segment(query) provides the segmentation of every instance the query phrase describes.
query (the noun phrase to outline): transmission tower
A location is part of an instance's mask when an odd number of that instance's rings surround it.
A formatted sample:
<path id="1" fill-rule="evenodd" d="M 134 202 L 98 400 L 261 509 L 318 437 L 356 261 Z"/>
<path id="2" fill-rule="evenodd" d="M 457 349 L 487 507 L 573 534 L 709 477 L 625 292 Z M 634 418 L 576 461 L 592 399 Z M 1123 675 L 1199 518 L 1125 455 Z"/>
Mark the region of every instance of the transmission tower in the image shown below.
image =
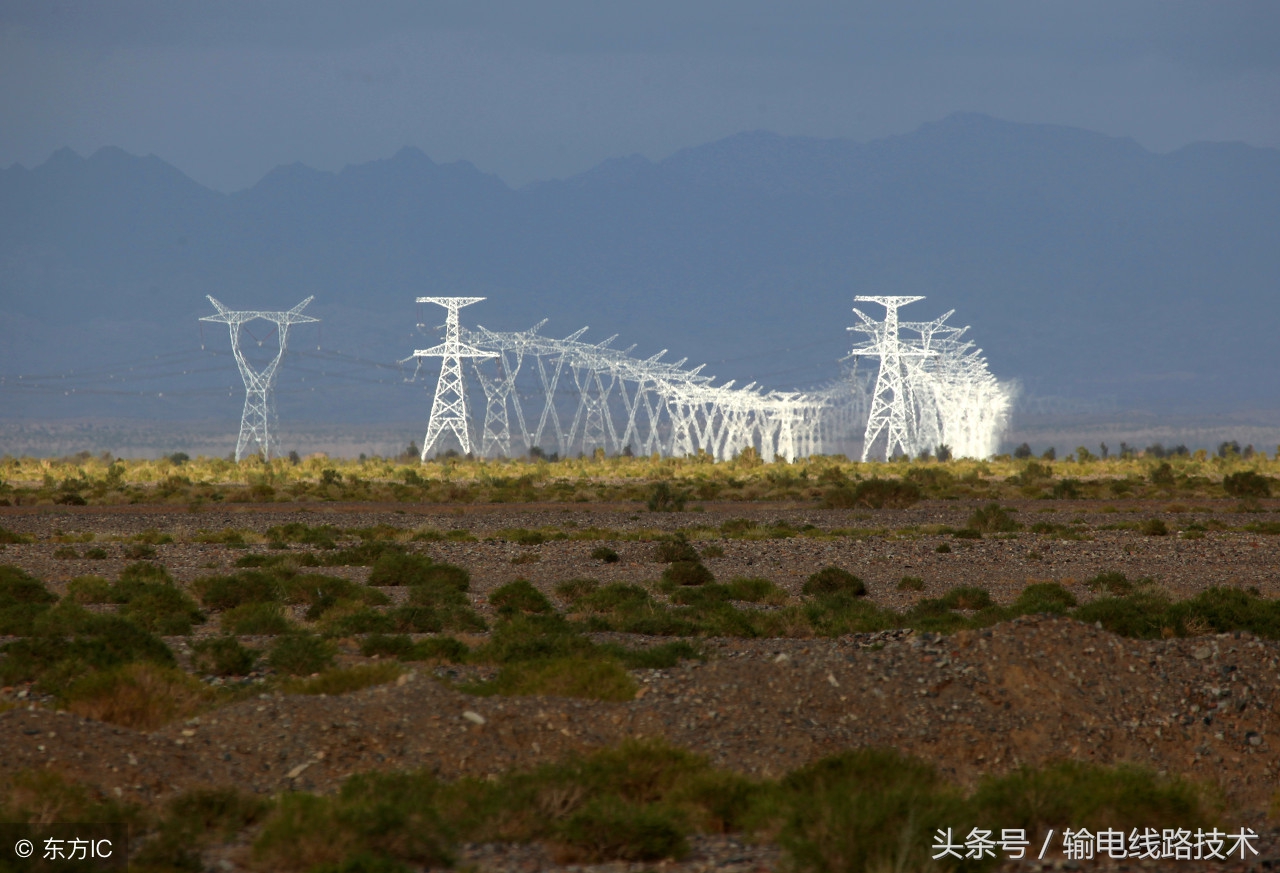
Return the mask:
<path id="1" fill-rule="evenodd" d="M 880 363 L 864 438 L 862 461 L 866 461 L 874 443 L 882 433 L 886 433 L 885 460 L 893 459 L 896 448 L 911 457 L 916 449 L 915 405 L 910 389 L 910 382 L 906 358 L 932 356 L 936 352 L 902 343 L 899 337 L 898 308 L 924 298 L 920 296 L 856 296 L 854 302 L 874 302 L 886 307 L 886 315 L 884 323 L 876 323 L 858 309 L 852 309 L 864 323 L 847 329 L 869 333 L 872 339 L 870 345 L 853 349 L 851 354 L 880 357 Z"/>
<path id="2" fill-rule="evenodd" d="M 295 323 L 319 322 L 319 319 L 302 314 L 302 310 L 315 298 L 310 296 L 289 311 L 231 311 L 210 295 L 206 297 L 216 309 L 218 314 L 201 317 L 201 321 L 226 323 L 229 327 L 232 349 L 246 389 L 246 397 L 235 455 L 237 463 L 244 457 L 246 447 L 252 442 L 257 443 L 259 451 L 265 460 L 270 458 L 271 446 L 270 425 L 273 415 L 270 393 L 277 370 L 286 350 L 288 327 Z M 273 359 L 260 371 L 255 371 L 243 354 L 241 340 L 244 324 L 259 319 L 272 322 L 278 335 L 278 349 Z M 269 338 L 270 334 L 258 342 L 259 347 Z"/>
<path id="3" fill-rule="evenodd" d="M 416 302 L 442 305 L 447 311 L 445 342 L 428 349 L 414 351 L 413 358 L 442 357 L 442 365 L 433 401 L 432 409 L 421 453 L 421 460 L 425 462 L 431 449 L 446 430 L 452 432 L 460 444 L 464 454 L 470 454 L 469 421 L 466 404 L 463 374 L 461 364 L 461 358 L 498 358 L 498 353 L 483 350 L 461 343 L 458 313 L 460 308 L 482 301 L 484 297 L 419 297 Z"/>

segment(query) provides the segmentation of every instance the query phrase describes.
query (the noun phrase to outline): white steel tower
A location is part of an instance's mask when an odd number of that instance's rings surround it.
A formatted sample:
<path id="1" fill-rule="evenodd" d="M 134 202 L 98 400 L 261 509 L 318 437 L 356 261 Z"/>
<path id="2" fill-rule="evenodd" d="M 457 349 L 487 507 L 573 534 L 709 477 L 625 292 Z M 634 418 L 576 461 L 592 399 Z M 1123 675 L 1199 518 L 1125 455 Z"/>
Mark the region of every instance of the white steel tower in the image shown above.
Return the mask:
<path id="1" fill-rule="evenodd" d="M 452 433 L 460 444 L 464 454 L 470 454 L 469 419 L 466 405 L 463 374 L 461 364 L 461 358 L 496 358 L 498 353 L 483 350 L 461 343 L 458 313 L 460 308 L 482 301 L 484 297 L 418 297 L 417 302 L 441 305 L 447 309 L 446 333 L 444 342 L 429 349 L 415 350 L 413 357 L 442 357 L 442 365 L 433 401 L 432 409 L 421 453 L 421 460 L 425 462 L 431 449 L 446 430 Z"/>
<path id="2" fill-rule="evenodd" d="M 295 323 L 319 322 L 319 319 L 302 314 L 302 310 L 315 298 L 309 297 L 290 310 L 282 312 L 260 311 L 231 311 L 210 295 L 206 297 L 216 309 L 218 314 L 201 317 L 201 321 L 227 323 L 229 327 L 233 353 L 246 388 L 246 397 L 235 455 L 236 461 L 241 461 L 250 442 L 256 443 L 263 458 L 269 460 L 271 449 L 270 423 L 272 419 L 271 390 L 277 370 L 286 350 L 288 327 Z M 244 355 L 241 346 L 242 327 L 245 323 L 259 319 L 274 323 L 274 331 L 278 331 L 278 349 L 273 359 L 260 371 L 255 371 Z M 260 347 L 271 334 L 257 342 Z"/>
<path id="3" fill-rule="evenodd" d="M 880 366 L 874 390 L 863 444 L 862 461 L 866 461 L 874 443 L 882 433 L 886 433 L 885 460 L 892 460 L 896 449 L 912 456 L 915 442 L 915 404 L 910 392 L 910 380 L 905 358 L 935 355 L 934 351 L 904 344 L 900 341 L 898 307 L 923 299 L 919 296 L 855 296 L 855 302 L 877 302 L 886 308 L 886 320 L 879 325 L 857 309 L 852 309 L 864 323 L 847 329 L 869 333 L 873 339 L 869 345 L 851 350 L 852 355 L 876 356 L 880 358 Z"/>

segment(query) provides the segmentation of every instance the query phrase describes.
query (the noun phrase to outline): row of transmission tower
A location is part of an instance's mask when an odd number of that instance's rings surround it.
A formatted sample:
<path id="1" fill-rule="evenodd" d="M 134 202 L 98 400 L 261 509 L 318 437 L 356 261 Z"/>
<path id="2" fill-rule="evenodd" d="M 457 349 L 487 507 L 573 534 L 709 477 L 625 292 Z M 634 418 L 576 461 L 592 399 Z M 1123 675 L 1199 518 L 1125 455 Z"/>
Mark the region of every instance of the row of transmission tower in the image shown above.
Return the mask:
<path id="1" fill-rule="evenodd" d="M 949 312 L 932 322 L 901 322 L 897 309 L 922 297 L 856 297 L 885 307 L 885 320 L 876 321 L 855 307 L 860 323 L 848 329 L 867 334 L 867 341 L 850 352 L 855 368 L 824 388 L 802 392 L 766 391 L 752 383 L 736 388 L 733 380 L 717 386 L 702 366 L 685 368 L 686 359 L 665 362 L 666 350 L 642 360 L 612 346 L 615 336 L 595 344 L 582 341 L 585 327 L 560 340 L 539 333 L 546 320 L 525 331 L 509 332 L 462 328 L 458 312 L 485 297 L 419 297 L 416 302 L 445 308 L 444 341 L 404 360 L 442 359 L 421 454 L 423 462 L 446 447 L 491 458 L 549 451 L 568 457 L 572 452 L 680 456 L 700 454 L 724 461 L 750 449 L 765 461 L 788 460 L 844 448 L 865 420 L 861 458 L 913 456 L 946 446 L 957 456 L 985 457 L 996 452 L 1012 401 L 1010 389 L 990 375 L 980 351 L 961 339 L 967 329 L 948 326 Z M 272 450 L 272 384 L 285 352 L 289 325 L 318 320 L 302 314 L 311 297 L 286 312 L 232 311 L 210 296 L 217 313 L 200 320 L 226 323 L 247 394 L 235 458 L 254 452 L 270 458 Z M 242 349 L 246 323 L 265 320 L 278 338 L 277 352 L 264 366 L 252 367 Z M 485 398 L 483 422 L 475 435 L 467 400 L 467 363 Z M 879 359 L 874 386 L 857 373 L 859 357 Z"/>

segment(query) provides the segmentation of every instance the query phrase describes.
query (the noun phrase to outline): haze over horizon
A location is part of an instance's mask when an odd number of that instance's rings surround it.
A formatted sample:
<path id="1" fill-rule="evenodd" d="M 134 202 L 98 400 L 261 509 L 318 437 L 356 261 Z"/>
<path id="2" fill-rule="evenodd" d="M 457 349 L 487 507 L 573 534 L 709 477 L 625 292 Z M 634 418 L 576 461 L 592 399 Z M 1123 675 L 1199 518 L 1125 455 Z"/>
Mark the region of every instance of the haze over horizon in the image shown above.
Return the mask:
<path id="1" fill-rule="evenodd" d="M 607 159 L 639 153 L 655 162 L 684 149 L 748 130 L 867 141 L 904 133 L 956 111 L 980 112 L 1013 121 L 1060 124 L 1127 138 L 1161 154 L 1198 141 L 1238 141 L 1272 148 L 1280 142 L 1280 7 L 1268 3 L 1126 2 L 1028 4 L 990 0 L 957 8 L 939 1 L 902 4 L 806 2 L 779 9 L 768 3 L 660 2 L 621 8 L 564 0 L 532 9 L 510 0 L 429 5 L 398 1 L 356 5 L 333 0 L 211 4 L 135 0 L 73 8 L 34 0 L 2 0 L 0 15 L 0 166 L 35 166 L 66 145 L 85 155 L 112 144 L 134 154 L 155 154 L 207 187 L 226 193 L 249 187 L 275 167 L 299 162 L 326 171 L 383 158 L 410 144 L 443 162 L 465 159 L 514 186 L 576 175 Z"/>

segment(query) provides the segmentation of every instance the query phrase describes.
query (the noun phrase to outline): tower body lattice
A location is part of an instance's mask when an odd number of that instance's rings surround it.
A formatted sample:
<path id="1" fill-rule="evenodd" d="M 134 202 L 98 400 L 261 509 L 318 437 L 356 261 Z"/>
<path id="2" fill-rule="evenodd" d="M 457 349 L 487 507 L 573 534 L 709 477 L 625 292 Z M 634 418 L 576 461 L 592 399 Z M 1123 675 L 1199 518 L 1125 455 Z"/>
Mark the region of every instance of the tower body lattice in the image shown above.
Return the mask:
<path id="1" fill-rule="evenodd" d="M 228 323 L 233 353 L 246 388 L 246 397 L 235 455 L 236 461 L 242 460 L 249 446 L 254 443 L 264 459 L 270 459 L 272 446 L 271 432 L 274 418 L 271 390 L 280 364 L 286 351 L 288 328 L 293 324 L 319 321 L 319 319 L 302 314 L 302 310 L 315 298 L 310 296 L 289 311 L 231 311 L 212 296 L 207 296 L 218 313 L 200 318 L 200 321 Z M 278 335 L 278 347 L 274 358 L 259 371 L 253 368 L 244 355 L 241 344 L 244 324 L 256 320 L 272 322 Z"/>
<path id="2" fill-rule="evenodd" d="M 893 458 L 896 451 L 912 455 L 917 427 L 914 399 L 912 395 L 908 359 L 934 354 L 931 350 L 908 345 L 900 342 L 898 308 L 925 298 L 918 296 L 856 296 L 855 302 L 873 302 L 886 306 L 885 322 L 877 324 L 857 309 L 852 310 L 864 321 L 862 325 L 849 328 L 871 333 L 871 343 L 867 346 L 853 350 L 853 354 L 880 357 L 880 367 L 873 393 L 863 444 L 862 461 L 866 461 L 876 441 L 885 434 L 885 460 Z"/>
<path id="3" fill-rule="evenodd" d="M 414 358 L 442 357 L 442 366 L 435 393 L 430 417 L 421 452 L 421 460 L 425 462 L 430 451 L 445 433 L 452 433 L 466 455 L 472 452 L 469 431 L 469 418 L 465 396 L 465 387 L 461 358 L 496 358 L 498 353 L 476 348 L 461 341 L 458 312 L 460 308 L 482 301 L 484 297 L 419 297 L 416 302 L 442 305 L 447 311 L 445 342 L 431 348 L 413 351 Z"/>

